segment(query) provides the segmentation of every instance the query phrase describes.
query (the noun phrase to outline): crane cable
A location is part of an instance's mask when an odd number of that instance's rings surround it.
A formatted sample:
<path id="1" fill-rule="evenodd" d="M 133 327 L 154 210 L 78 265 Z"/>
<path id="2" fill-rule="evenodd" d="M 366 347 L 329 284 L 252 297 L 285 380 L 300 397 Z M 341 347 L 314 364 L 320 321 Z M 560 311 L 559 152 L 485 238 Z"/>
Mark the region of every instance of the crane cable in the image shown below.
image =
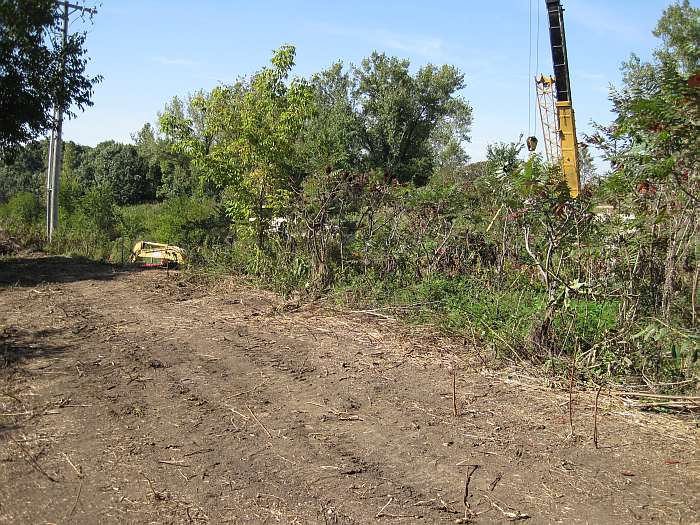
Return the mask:
<path id="1" fill-rule="evenodd" d="M 541 2 L 537 2 L 537 19 L 536 42 L 536 57 L 535 76 L 539 74 L 539 54 L 540 32 L 540 14 Z M 535 115 L 534 128 L 534 135 L 537 135 L 537 128 L 538 130 L 537 121 L 537 115 Z M 537 98 L 537 94 L 535 94 L 535 98 Z"/>
<path id="2" fill-rule="evenodd" d="M 535 71 L 533 76 L 532 64 L 533 60 L 533 13 L 532 4 L 533 0 L 529 0 L 529 45 L 528 68 L 528 136 L 532 134 L 536 135 L 538 129 L 537 118 L 537 114 L 533 115 L 533 105 L 538 105 L 536 92 L 533 98 L 532 85 L 532 81 L 539 71 L 539 52 L 540 30 L 540 4 L 538 1 L 536 17 L 535 56 Z"/>
<path id="3" fill-rule="evenodd" d="M 527 78 L 528 86 L 528 137 L 531 136 L 532 118 L 532 85 L 531 81 L 532 73 L 532 0 L 529 0 L 528 22 L 529 30 L 528 70 L 528 74 Z"/>

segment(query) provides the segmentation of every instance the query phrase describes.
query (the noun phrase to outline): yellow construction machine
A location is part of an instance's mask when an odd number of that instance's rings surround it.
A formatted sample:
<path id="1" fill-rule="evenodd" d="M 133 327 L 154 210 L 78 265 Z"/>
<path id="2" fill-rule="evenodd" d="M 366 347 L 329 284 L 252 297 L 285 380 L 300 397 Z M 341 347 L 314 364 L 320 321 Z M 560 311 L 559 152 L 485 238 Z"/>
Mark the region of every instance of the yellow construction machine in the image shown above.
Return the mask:
<path id="1" fill-rule="evenodd" d="M 140 241 L 134 245 L 130 258 L 130 262 L 145 267 L 153 267 L 172 268 L 182 265 L 185 261 L 185 251 L 181 248 L 173 245 L 144 241 Z"/>

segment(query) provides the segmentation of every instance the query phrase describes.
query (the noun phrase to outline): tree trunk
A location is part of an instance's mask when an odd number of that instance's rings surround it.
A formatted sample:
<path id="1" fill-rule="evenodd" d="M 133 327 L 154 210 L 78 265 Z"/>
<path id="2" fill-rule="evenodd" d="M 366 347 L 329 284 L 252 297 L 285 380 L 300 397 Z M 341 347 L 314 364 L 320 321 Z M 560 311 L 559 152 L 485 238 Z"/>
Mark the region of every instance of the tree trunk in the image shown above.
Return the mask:
<path id="1" fill-rule="evenodd" d="M 662 313 L 664 321 L 669 322 L 671 318 L 674 289 L 674 281 L 676 266 L 675 239 L 675 233 L 673 230 L 673 220 L 671 223 L 668 241 L 664 272 L 664 281 L 662 291 Z"/>

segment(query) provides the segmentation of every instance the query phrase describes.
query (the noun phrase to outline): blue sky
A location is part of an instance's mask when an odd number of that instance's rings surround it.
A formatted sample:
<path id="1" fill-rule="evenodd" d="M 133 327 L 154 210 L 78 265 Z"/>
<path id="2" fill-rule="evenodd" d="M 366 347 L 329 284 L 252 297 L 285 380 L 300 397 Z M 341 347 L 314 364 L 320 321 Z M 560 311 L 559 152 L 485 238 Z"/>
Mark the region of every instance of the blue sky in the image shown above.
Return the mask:
<path id="1" fill-rule="evenodd" d="M 539 72 L 550 73 L 551 63 L 544 0 L 432 0 L 339 1 L 325 0 L 269 1 L 213 0 L 104 0 L 88 32 L 89 72 L 105 76 L 94 92 L 94 106 L 65 125 L 65 139 L 91 145 L 110 139 L 126 142 L 146 121 L 154 122 L 156 114 L 171 97 L 233 81 L 238 76 L 250 74 L 268 62 L 272 50 L 285 43 L 297 46 L 296 75 L 308 76 L 339 60 L 355 64 L 375 50 L 410 59 L 414 70 L 427 63 L 456 65 L 465 75 L 467 84 L 462 94 L 474 108 L 473 140 L 464 147 L 474 160 L 483 160 L 487 143 L 515 140 L 528 130 L 530 7 L 532 1 L 532 75 L 536 74 L 537 20 L 539 8 Z M 573 94 L 579 132 L 588 131 L 590 121 L 607 122 L 612 119 L 607 98 L 609 83 L 620 84 L 619 64 L 634 51 L 645 59 L 658 42 L 650 32 L 669 0 L 563 0 Z M 71 30 L 80 30 L 80 20 L 72 22 Z"/>

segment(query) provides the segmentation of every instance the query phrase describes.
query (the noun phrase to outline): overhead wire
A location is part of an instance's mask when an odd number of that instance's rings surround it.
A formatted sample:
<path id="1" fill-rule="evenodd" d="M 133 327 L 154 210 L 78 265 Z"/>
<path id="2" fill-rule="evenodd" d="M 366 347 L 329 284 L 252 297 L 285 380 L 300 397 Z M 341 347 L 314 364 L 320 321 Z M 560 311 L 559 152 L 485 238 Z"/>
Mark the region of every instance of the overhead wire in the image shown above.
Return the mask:
<path id="1" fill-rule="evenodd" d="M 528 23 L 529 31 L 528 64 L 528 73 L 527 77 L 528 89 L 528 138 L 531 134 L 532 122 L 532 87 L 530 79 L 532 75 L 532 0 L 529 0 Z"/>
<path id="2" fill-rule="evenodd" d="M 541 2 L 537 2 L 537 18 L 536 41 L 536 57 L 535 76 L 539 75 L 539 70 L 540 34 L 540 22 Z M 534 130 L 534 135 L 537 135 L 537 127 L 538 129 L 537 120 L 537 115 L 535 115 Z M 535 93 L 535 104 L 538 104 L 537 97 L 537 93 Z"/>

